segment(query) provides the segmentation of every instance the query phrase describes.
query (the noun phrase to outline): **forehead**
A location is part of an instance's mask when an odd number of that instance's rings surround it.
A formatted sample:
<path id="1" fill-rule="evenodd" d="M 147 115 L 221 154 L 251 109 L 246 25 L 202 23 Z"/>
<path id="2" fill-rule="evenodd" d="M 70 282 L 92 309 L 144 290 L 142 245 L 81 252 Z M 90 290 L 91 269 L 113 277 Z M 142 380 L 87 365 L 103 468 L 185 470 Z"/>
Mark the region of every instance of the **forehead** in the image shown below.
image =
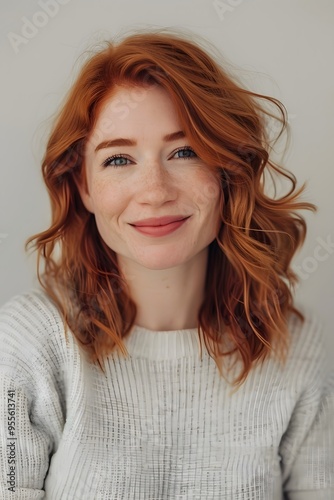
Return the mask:
<path id="1" fill-rule="evenodd" d="M 157 85 L 143 86 L 127 86 L 123 85 L 116 88 L 101 106 L 98 112 L 95 124 L 89 141 L 93 143 L 101 139 L 108 139 L 116 135 L 127 137 L 137 135 L 147 131 L 151 134 L 155 132 L 162 131 L 165 133 L 172 133 L 180 125 L 176 110 L 170 97 L 166 90 Z"/>

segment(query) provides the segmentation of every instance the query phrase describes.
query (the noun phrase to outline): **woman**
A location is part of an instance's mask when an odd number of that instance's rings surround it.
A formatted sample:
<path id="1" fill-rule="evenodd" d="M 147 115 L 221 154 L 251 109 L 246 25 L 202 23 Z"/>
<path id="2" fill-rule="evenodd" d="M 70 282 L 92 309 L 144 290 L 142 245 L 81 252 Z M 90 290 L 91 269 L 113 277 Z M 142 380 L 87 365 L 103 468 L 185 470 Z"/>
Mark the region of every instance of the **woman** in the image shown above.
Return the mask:
<path id="1" fill-rule="evenodd" d="M 2 442 L 1 498 L 94 499 L 333 499 L 333 379 L 327 367 L 321 324 L 316 317 L 295 306 L 289 287 L 298 281 L 289 264 L 306 236 L 306 221 L 294 211 L 301 209 L 317 210 L 313 204 L 298 201 L 295 176 L 270 160 L 271 143 L 266 130 L 267 118 L 274 115 L 261 101 L 277 108 L 283 131 L 286 125 L 285 109 L 277 100 L 242 89 L 205 50 L 187 37 L 163 30 L 130 35 L 117 45 L 110 42 L 86 61 L 58 116 L 48 142 L 42 167 L 52 206 L 51 228 L 29 239 L 46 265 L 38 274 L 42 288 L 12 299 L 1 309 L 1 340 Z M 265 194 L 264 176 L 272 171 L 289 179 L 293 186 L 288 194 L 276 200 Z"/>

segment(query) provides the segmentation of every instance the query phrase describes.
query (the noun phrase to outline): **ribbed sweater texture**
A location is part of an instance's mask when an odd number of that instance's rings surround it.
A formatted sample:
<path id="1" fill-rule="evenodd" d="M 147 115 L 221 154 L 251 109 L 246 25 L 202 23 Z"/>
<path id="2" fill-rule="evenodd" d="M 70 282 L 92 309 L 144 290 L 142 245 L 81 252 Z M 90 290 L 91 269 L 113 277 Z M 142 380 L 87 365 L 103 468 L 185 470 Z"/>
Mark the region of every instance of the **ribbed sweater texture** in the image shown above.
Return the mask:
<path id="1" fill-rule="evenodd" d="M 230 383 L 220 375 L 214 360 L 208 353 L 203 342 L 201 354 L 197 329 L 154 331 L 135 325 L 125 342 L 129 357 L 114 352 L 105 359 L 105 373 L 89 362 L 70 331 L 66 341 L 62 319 L 56 307 L 43 291 L 37 289 L 10 299 L 0 310 L 0 499 L 95 500 L 311 500 L 334 500 L 334 377 L 328 358 L 323 325 L 318 317 L 302 309 L 307 319 L 303 325 L 293 315 L 289 320 L 292 342 L 284 367 L 273 357 L 253 367 L 244 383 L 235 391 Z M 230 371 L 232 381 L 238 369 L 237 363 Z"/>

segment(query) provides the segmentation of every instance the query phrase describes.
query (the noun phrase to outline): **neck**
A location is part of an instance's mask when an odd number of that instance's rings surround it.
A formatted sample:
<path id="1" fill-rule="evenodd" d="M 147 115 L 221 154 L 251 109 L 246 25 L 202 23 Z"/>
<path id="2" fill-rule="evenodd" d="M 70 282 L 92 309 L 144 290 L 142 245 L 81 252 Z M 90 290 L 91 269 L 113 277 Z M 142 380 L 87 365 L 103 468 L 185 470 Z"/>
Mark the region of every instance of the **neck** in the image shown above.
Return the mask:
<path id="1" fill-rule="evenodd" d="M 191 329 L 197 327 L 197 316 L 201 305 L 204 299 L 206 273 L 208 253 L 208 249 L 206 248 L 189 261 L 175 267 L 161 270 L 152 270 L 137 265 L 134 261 L 118 259 L 121 271 L 127 280 L 130 289 L 131 297 L 137 305 L 137 313 L 135 324 L 144 328 L 155 331 L 161 331 Z"/>

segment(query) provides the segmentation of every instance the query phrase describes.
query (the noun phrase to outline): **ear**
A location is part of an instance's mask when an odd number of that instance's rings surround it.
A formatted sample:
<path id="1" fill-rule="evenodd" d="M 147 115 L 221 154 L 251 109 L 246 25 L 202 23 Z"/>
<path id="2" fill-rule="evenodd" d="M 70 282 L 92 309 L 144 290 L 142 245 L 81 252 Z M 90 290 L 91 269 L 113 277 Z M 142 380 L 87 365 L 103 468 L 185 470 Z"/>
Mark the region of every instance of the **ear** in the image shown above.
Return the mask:
<path id="1" fill-rule="evenodd" d="M 86 209 L 90 212 L 94 214 L 94 206 L 92 198 L 88 190 L 88 188 L 86 178 L 82 178 L 84 177 L 82 176 L 79 178 L 75 176 L 74 179 L 77 188 L 82 202 Z"/>

